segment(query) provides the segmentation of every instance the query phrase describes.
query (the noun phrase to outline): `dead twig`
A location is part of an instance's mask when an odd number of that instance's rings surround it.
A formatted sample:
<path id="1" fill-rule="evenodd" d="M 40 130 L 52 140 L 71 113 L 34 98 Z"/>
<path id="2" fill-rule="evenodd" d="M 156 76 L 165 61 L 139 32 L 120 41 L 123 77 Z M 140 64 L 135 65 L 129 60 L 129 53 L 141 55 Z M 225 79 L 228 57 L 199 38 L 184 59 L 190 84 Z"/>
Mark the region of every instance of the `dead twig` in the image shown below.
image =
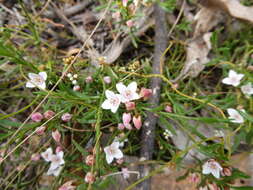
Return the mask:
<path id="1" fill-rule="evenodd" d="M 68 27 L 71 31 L 77 38 L 83 42 L 85 42 L 88 37 L 88 35 L 82 26 L 82 30 L 79 30 L 66 16 L 64 12 L 65 11 L 60 10 L 56 5 L 55 3 L 51 2 L 51 3 L 54 8 L 55 12 L 60 19 L 64 22 L 66 27 Z M 93 44 L 91 40 L 89 40 L 88 43 L 88 45 L 92 45 Z M 67 26 L 70 25 L 70 27 Z"/>
<path id="2" fill-rule="evenodd" d="M 86 0 L 84 1 L 83 1 L 71 7 L 65 8 L 63 10 L 64 15 L 67 17 L 68 17 L 77 13 L 81 11 L 91 4 L 91 3 L 95 1 L 90 0 Z M 49 12 L 47 12 L 43 14 L 45 16 L 49 18 L 53 18 L 57 16 L 55 13 L 56 12 L 51 11 Z"/>
<path id="3" fill-rule="evenodd" d="M 167 45 L 167 35 L 168 33 L 166 23 L 166 14 L 164 10 L 156 3 L 154 8 L 155 24 L 155 40 L 154 61 L 152 67 L 152 73 L 157 74 L 162 74 L 163 70 L 163 66 L 164 60 L 163 53 L 165 52 Z M 142 130 L 142 139 L 141 154 L 141 158 L 148 160 L 152 159 L 154 149 L 155 129 L 157 122 L 157 117 L 153 112 L 148 112 L 147 117 L 144 123 Z M 153 91 L 153 95 L 148 102 L 151 106 L 151 108 L 157 107 L 159 103 L 160 99 L 160 95 L 162 82 L 162 79 L 157 77 L 152 77 L 150 83 L 151 88 Z M 148 175 L 150 171 L 150 165 L 145 165 L 140 168 L 141 177 L 144 177 Z M 142 190 L 151 190 L 151 180 L 147 179 L 140 184 Z"/>

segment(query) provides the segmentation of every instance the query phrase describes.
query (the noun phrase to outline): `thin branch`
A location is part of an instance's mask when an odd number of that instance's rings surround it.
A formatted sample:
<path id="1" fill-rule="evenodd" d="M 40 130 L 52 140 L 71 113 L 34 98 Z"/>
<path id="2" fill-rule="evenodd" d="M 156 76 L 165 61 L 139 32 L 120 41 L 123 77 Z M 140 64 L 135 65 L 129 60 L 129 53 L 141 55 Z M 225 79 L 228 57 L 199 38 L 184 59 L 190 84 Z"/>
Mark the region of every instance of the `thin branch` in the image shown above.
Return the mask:
<path id="1" fill-rule="evenodd" d="M 166 22 L 166 14 L 164 10 L 156 3 L 154 8 L 155 24 L 155 43 L 154 58 L 152 68 L 152 74 L 163 74 L 164 57 L 163 55 L 166 49 L 167 45 L 167 34 L 168 34 Z M 144 123 L 142 130 L 142 141 L 141 154 L 141 158 L 148 160 L 152 159 L 152 157 L 154 150 L 155 129 L 157 122 L 157 117 L 153 112 L 148 112 L 147 117 Z M 148 102 L 151 106 L 152 109 L 158 106 L 160 101 L 160 96 L 162 81 L 162 79 L 157 77 L 152 77 L 150 83 L 151 88 L 153 91 L 153 95 Z M 151 182 L 150 178 L 140 183 L 140 189 L 145 190 L 151 190 Z M 146 165 L 140 167 L 141 173 L 141 177 L 149 176 L 150 170 L 150 166 Z"/>

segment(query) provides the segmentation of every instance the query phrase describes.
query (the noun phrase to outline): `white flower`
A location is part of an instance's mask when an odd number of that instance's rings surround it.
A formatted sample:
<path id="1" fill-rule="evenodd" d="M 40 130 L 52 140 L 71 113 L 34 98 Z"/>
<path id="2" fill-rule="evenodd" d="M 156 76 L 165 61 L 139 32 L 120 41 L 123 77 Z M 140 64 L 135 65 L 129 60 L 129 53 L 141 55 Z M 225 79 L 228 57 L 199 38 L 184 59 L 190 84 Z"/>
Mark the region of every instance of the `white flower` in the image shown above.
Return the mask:
<path id="1" fill-rule="evenodd" d="M 52 155 L 51 158 L 51 164 L 49 170 L 51 171 L 55 170 L 66 162 L 64 161 L 63 156 L 64 155 L 63 151 L 61 151 L 57 153 Z"/>
<path id="2" fill-rule="evenodd" d="M 59 166 L 61 167 L 57 167 L 57 168 L 53 170 L 50 168 L 49 169 L 47 172 L 47 175 L 53 175 L 57 177 L 60 173 L 63 167 L 64 166 Z"/>
<path id="3" fill-rule="evenodd" d="M 249 84 L 244 85 L 241 87 L 241 91 L 246 95 L 249 96 L 253 94 L 253 87 L 251 83 L 247 83 Z"/>
<path id="4" fill-rule="evenodd" d="M 51 147 L 49 148 L 44 152 L 41 153 L 42 158 L 47 162 L 51 161 L 51 158 L 53 154 L 52 148 Z"/>
<path id="5" fill-rule="evenodd" d="M 72 83 L 72 84 L 76 85 L 74 84 L 77 84 L 77 80 L 73 80 Z"/>
<path id="6" fill-rule="evenodd" d="M 229 117 L 227 118 L 231 119 L 231 122 L 236 123 L 243 123 L 244 122 L 244 118 L 240 115 L 238 111 L 232 108 L 228 108 L 230 109 L 227 109 L 227 111 L 229 115 Z M 240 110 L 243 111 L 245 110 Z"/>
<path id="7" fill-rule="evenodd" d="M 72 76 L 71 72 L 70 74 L 69 72 L 67 75 L 68 78 L 71 78 Z"/>
<path id="8" fill-rule="evenodd" d="M 220 173 L 223 169 L 218 162 L 217 162 L 213 159 L 208 160 L 206 163 L 205 162 L 202 168 L 202 173 L 205 174 L 210 174 L 210 173 L 216 178 L 220 178 Z"/>
<path id="9" fill-rule="evenodd" d="M 106 90 L 105 93 L 107 99 L 102 103 L 102 108 L 105 109 L 109 109 L 114 113 L 116 112 L 119 107 L 119 106 L 121 102 L 121 100 L 120 102 L 121 96 L 119 94 L 115 94 L 115 93 L 109 90 Z"/>
<path id="10" fill-rule="evenodd" d="M 118 159 L 123 158 L 123 154 L 121 150 L 119 148 L 120 143 L 118 142 L 113 142 L 112 144 L 104 148 L 104 151 L 106 155 L 106 160 L 109 165 L 113 160 L 114 158 Z"/>
<path id="11" fill-rule="evenodd" d="M 223 138 L 225 136 L 223 132 L 224 131 L 219 130 L 215 130 L 214 133 L 215 138 L 216 137 Z"/>
<path id="12" fill-rule="evenodd" d="M 171 137 L 173 137 L 173 134 L 171 133 L 172 132 L 167 129 L 166 128 L 163 134 L 166 140 L 167 138 L 167 140 Z"/>
<path id="13" fill-rule="evenodd" d="M 230 70 L 227 78 L 224 78 L 222 81 L 222 83 L 229 85 L 235 86 L 235 87 L 239 85 L 240 84 L 240 80 L 244 77 L 244 74 L 237 74 L 234 70 Z"/>
<path id="14" fill-rule="evenodd" d="M 47 76 L 46 72 L 39 72 L 39 74 L 31 73 L 28 74 L 28 76 L 30 79 L 31 80 L 26 83 L 26 87 L 31 88 L 38 87 L 42 89 L 45 89 L 46 88 L 46 84 L 45 82 L 47 78 Z"/>
<path id="15" fill-rule="evenodd" d="M 136 93 L 137 87 L 137 83 L 135 82 L 131 82 L 127 87 L 122 83 L 118 83 L 117 82 L 116 87 L 121 96 L 121 101 L 124 103 L 129 102 L 129 101 L 138 99 L 141 97 Z"/>

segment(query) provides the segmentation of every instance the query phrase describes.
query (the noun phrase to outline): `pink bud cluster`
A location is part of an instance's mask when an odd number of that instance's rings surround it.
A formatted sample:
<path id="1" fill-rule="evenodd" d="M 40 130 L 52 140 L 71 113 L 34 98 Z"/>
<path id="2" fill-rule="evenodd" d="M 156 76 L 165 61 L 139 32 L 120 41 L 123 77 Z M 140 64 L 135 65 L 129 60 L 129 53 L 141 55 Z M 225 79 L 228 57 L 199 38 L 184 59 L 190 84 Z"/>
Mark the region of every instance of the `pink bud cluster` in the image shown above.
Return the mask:
<path id="1" fill-rule="evenodd" d="M 142 124 L 142 120 L 140 115 L 136 116 L 134 116 L 132 117 L 131 113 L 123 113 L 122 119 L 123 121 L 123 123 L 119 123 L 118 125 L 118 129 L 121 130 L 123 130 L 125 128 L 129 130 L 133 129 L 132 128 L 131 121 L 133 122 L 135 128 L 139 130 L 141 128 Z"/>
<path id="2" fill-rule="evenodd" d="M 121 130 L 126 129 L 131 130 L 132 128 L 131 120 L 135 128 L 139 130 L 141 128 L 142 124 L 142 119 L 140 115 L 136 115 L 132 116 L 131 113 L 125 113 L 127 112 L 123 113 L 122 118 L 123 123 L 119 123 L 118 125 L 118 129 Z M 142 87 L 139 94 L 142 99 L 145 100 L 149 99 L 152 95 L 153 94 L 151 89 L 143 88 Z M 136 109 L 136 103 L 131 101 L 127 102 L 125 102 L 125 106 L 127 111 L 131 111 Z"/>
<path id="3" fill-rule="evenodd" d="M 37 122 L 39 122 L 44 119 L 44 118 L 49 120 L 50 119 L 55 115 L 55 112 L 51 111 L 53 110 L 50 110 L 46 111 L 43 115 L 39 112 L 36 112 L 31 115 L 31 117 L 32 121 Z"/>

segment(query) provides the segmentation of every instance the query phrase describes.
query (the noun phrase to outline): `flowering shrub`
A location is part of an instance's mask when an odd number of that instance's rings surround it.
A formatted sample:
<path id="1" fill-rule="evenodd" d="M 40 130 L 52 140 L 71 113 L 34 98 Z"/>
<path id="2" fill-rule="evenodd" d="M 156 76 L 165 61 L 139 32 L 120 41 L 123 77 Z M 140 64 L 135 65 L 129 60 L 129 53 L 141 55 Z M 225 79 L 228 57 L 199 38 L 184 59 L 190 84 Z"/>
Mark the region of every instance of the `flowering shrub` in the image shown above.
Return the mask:
<path id="1" fill-rule="evenodd" d="M 18 175 L 28 169 L 29 164 L 39 171 L 35 173 L 41 180 L 48 176 L 53 178 L 54 183 L 51 187 L 61 190 L 86 189 L 106 189 L 114 179 L 115 175 L 121 176 L 124 180 L 130 180 L 134 175 L 136 185 L 142 181 L 141 175 L 138 170 L 131 169 L 132 165 L 138 165 L 153 164 L 163 169 L 184 168 L 186 173 L 177 180 L 187 179 L 200 190 L 224 190 L 241 187 L 233 187 L 234 180 L 250 178 L 231 163 L 232 156 L 241 150 L 240 145 L 252 145 L 253 82 L 252 71 L 240 63 L 243 56 L 252 67 L 253 61 L 246 46 L 242 49 L 246 52 L 232 63 L 228 62 L 232 56 L 227 52 L 223 52 L 228 47 L 221 47 L 213 50 L 217 56 L 197 78 L 181 80 L 174 83 L 171 79 L 176 77 L 185 59 L 180 42 L 172 42 L 169 51 L 163 56 L 167 57 L 163 74 L 150 75 L 151 65 L 149 50 L 140 55 L 136 54 L 130 55 L 118 63 L 108 63 L 102 58 L 91 60 L 68 54 L 64 55 L 65 59 L 56 58 L 53 53 L 41 58 L 45 47 L 41 44 L 46 43 L 42 40 L 36 54 L 39 58 L 35 59 L 29 51 L 23 52 L 17 48 L 10 42 L 3 42 L 1 36 L 0 47 L 0 57 L 19 66 L 12 70 L 19 76 L 6 89 L 10 87 L 10 91 L 0 93 L 3 98 L 0 119 L 1 140 L 0 159 L 2 164 L 10 171 L 9 166 L 13 161 L 13 171 L 20 170 L 18 174 L 11 173 L 5 178 L 3 186 L 7 188 L 11 176 L 18 183 Z M 111 4 L 107 20 L 122 36 L 129 35 L 135 47 L 142 42 L 134 34 L 137 30 L 137 23 L 143 16 L 142 9 L 151 5 L 153 1 L 131 0 L 117 0 Z M 148 112 L 152 112 L 156 116 L 158 121 L 155 127 L 155 131 L 148 131 L 146 136 L 153 135 L 155 139 L 155 149 L 152 161 L 139 156 L 141 148 L 141 137 L 142 129 L 151 123 L 147 122 Z M 156 77 L 164 81 L 161 90 L 161 98 L 158 105 L 154 107 L 152 101 L 158 90 L 157 88 L 151 89 L 149 81 L 152 77 Z M 5 113 L 2 109 L 7 112 L 12 103 L 8 102 L 10 96 L 19 98 L 18 106 L 22 105 L 22 109 L 15 109 L 10 113 Z M 20 53 L 31 56 L 31 60 L 19 57 Z M 150 177 L 159 173 L 160 169 L 154 169 Z M 134 162 L 129 161 L 131 156 L 139 160 Z M 99 65 L 91 65 L 94 61 L 99 61 Z M 38 32 L 42 32 L 44 28 L 38 28 Z M 11 52 L 18 53 L 13 56 Z"/>

